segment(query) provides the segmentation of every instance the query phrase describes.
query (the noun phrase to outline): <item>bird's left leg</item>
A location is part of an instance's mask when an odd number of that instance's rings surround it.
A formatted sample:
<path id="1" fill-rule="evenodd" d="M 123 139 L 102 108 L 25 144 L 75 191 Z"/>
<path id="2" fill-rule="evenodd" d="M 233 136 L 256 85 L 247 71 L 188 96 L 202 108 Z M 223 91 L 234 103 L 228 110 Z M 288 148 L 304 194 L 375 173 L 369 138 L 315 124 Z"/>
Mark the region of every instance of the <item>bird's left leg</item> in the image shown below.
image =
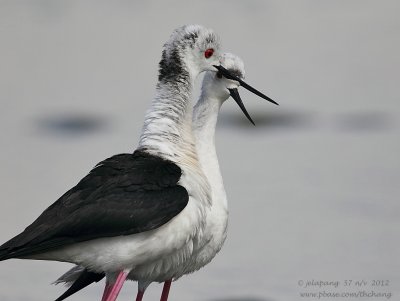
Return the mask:
<path id="1" fill-rule="evenodd" d="M 167 301 L 168 299 L 168 297 L 171 285 L 172 280 L 171 279 L 166 281 L 165 280 L 162 293 L 160 301 Z"/>
<path id="2" fill-rule="evenodd" d="M 138 290 L 136 298 L 136 301 L 142 301 L 144 295 L 144 291 Z"/>
<path id="3" fill-rule="evenodd" d="M 151 283 L 151 281 L 147 281 L 139 280 L 138 283 L 138 290 L 136 298 L 136 301 L 142 301 L 144 293 L 147 288 Z"/>

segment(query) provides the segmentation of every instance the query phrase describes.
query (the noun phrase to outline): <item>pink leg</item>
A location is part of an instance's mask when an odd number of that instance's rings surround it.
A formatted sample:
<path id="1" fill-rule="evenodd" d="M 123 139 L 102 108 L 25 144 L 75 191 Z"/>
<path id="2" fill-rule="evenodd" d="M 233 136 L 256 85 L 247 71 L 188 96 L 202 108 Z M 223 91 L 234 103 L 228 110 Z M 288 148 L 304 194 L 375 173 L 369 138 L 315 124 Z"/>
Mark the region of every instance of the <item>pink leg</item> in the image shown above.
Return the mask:
<path id="1" fill-rule="evenodd" d="M 126 278 L 129 273 L 128 271 L 120 271 L 118 275 L 114 284 L 107 284 L 103 296 L 102 301 L 115 301 L 121 289 Z M 108 285 L 109 287 L 108 289 L 107 287 Z"/>
<path id="2" fill-rule="evenodd" d="M 168 280 L 164 282 L 163 290 L 162 293 L 160 301 L 167 301 L 168 299 L 168 297 L 171 285 L 171 280 Z"/>
<path id="3" fill-rule="evenodd" d="M 105 301 L 107 298 L 111 290 L 112 286 L 112 284 L 110 284 L 106 279 L 106 282 L 103 294 L 102 299 L 101 301 Z"/>
<path id="4" fill-rule="evenodd" d="M 144 291 L 138 290 L 137 296 L 136 297 L 136 301 L 142 301 L 144 293 Z"/>

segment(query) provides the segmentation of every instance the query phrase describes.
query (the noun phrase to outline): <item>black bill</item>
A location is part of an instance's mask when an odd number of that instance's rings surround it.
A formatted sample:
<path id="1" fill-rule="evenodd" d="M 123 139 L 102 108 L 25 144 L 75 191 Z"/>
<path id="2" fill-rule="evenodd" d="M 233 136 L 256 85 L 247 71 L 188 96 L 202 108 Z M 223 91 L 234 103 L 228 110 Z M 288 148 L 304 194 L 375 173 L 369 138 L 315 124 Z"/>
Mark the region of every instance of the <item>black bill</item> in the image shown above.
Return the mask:
<path id="1" fill-rule="evenodd" d="M 228 89 L 231 96 L 236 102 L 238 104 L 242 111 L 248 119 L 254 126 L 255 124 L 254 122 L 248 113 L 241 99 L 237 89 L 236 88 L 234 89 Z"/>
<path id="2" fill-rule="evenodd" d="M 220 66 L 215 65 L 214 66 L 225 78 L 233 80 L 238 81 L 242 87 L 246 89 L 260 97 L 276 105 L 280 105 L 279 104 L 270 98 L 254 88 L 243 81 L 243 80 L 236 76 L 232 74 L 226 69 L 223 66 L 219 65 Z"/>

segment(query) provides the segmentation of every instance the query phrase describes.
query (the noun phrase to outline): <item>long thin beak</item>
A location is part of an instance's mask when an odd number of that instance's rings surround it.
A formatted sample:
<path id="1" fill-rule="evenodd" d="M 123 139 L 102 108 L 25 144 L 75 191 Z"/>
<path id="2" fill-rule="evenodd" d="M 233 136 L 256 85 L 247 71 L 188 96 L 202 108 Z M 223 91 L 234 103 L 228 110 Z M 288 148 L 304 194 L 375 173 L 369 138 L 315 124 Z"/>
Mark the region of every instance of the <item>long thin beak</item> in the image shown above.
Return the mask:
<path id="1" fill-rule="evenodd" d="M 215 65 L 214 66 L 225 78 L 237 81 L 239 82 L 241 86 L 260 97 L 265 99 L 270 102 L 276 105 L 280 105 L 279 104 L 270 98 L 254 88 L 246 83 L 238 77 L 232 74 L 226 69 L 223 66 L 219 65 L 220 66 Z"/>
<path id="2" fill-rule="evenodd" d="M 255 126 L 255 124 L 254 122 L 248 113 L 241 99 L 237 89 L 235 88 L 233 89 L 228 89 L 232 98 L 234 99 L 241 109 L 242 111 L 251 123 Z"/>

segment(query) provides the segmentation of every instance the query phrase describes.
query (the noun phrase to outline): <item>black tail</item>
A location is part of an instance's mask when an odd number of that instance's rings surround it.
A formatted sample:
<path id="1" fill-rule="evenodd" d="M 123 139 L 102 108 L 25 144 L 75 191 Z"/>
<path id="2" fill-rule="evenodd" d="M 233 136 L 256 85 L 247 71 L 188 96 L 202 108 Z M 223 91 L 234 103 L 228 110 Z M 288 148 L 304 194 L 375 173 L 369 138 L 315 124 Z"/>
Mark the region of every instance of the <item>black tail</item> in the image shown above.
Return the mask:
<path id="1" fill-rule="evenodd" d="M 101 273 L 97 273 L 91 272 L 86 269 L 85 269 L 76 280 L 68 289 L 66 292 L 65 292 L 58 298 L 54 301 L 61 301 L 84 288 L 94 282 L 97 282 L 104 278 L 105 274 Z"/>

